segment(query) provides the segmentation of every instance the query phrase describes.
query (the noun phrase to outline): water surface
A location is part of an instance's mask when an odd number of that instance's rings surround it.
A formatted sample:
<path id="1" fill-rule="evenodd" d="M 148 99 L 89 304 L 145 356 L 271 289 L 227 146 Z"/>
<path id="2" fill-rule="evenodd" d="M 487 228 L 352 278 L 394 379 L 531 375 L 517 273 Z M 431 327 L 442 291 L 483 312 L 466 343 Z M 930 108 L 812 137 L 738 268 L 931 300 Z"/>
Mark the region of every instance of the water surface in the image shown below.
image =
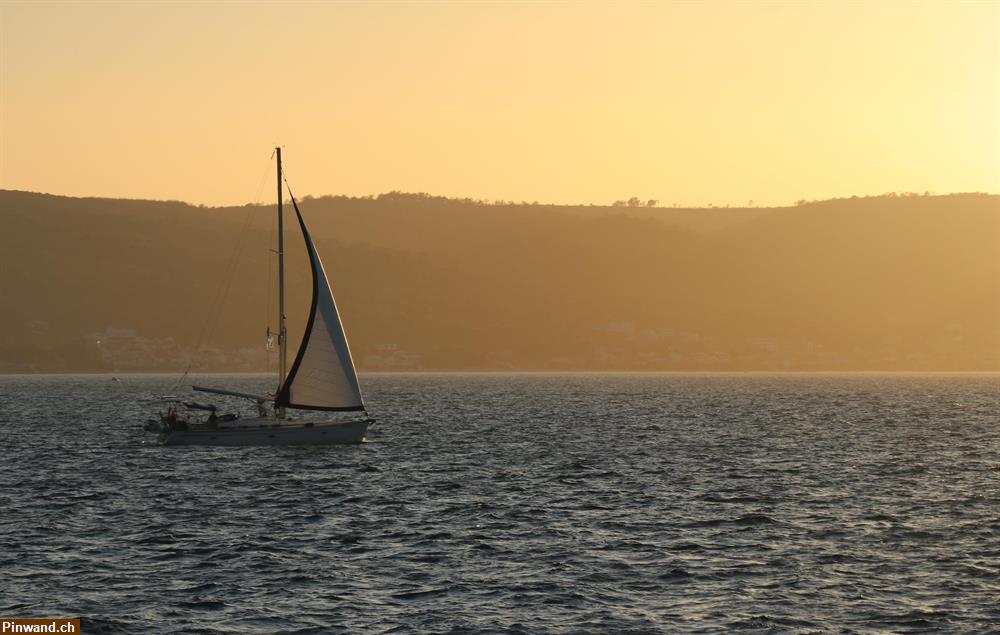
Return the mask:
<path id="1" fill-rule="evenodd" d="M 164 448 L 144 443 L 140 423 L 157 409 L 155 396 L 180 390 L 174 376 L 12 376 L 0 377 L 0 616 L 83 616 L 86 633 L 270 633 L 274 632 L 609 633 L 710 632 L 736 628 L 762 632 L 991 632 L 1000 626 L 1000 375 L 364 375 L 362 381 L 377 423 L 362 446 L 315 448 Z M 242 376 L 199 378 L 203 383 L 253 391 L 268 388 L 267 377 Z"/>

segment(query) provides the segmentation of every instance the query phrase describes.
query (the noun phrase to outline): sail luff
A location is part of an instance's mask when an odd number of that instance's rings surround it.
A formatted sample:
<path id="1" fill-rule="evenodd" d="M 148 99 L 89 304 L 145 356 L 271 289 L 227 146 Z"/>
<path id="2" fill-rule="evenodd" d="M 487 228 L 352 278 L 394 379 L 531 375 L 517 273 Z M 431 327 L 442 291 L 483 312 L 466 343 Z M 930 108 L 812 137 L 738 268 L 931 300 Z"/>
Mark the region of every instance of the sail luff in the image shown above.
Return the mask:
<path id="1" fill-rule="evenodd" d="M 365 409 L 353 361 L 336 304 L 323 266 L 294 197 L 289 190 L 290 196 L 306 246 L 312 277 L 312 300 L 302 341 L 288 374 L 276 397 L 276 406 L 302 409 L 340 411 L 361 411 Z"/>

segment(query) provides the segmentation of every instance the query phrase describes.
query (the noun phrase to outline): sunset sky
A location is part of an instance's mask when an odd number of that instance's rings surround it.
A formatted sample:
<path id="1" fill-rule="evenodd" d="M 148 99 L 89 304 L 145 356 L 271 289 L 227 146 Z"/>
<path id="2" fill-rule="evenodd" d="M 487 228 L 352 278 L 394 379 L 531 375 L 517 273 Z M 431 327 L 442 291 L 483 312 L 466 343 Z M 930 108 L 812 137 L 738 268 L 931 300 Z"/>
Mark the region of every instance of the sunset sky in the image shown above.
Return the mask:
<path id="1" fill-rule="evenodd" d="M 392 190 L 421 191 L 451 196 L 564 203 L 608 203 L 631 196 L 684 205 L 781 205 L 799 200 L 900 191 L 1000 192 L 1000 2 L 754 3 L 90 3 L 0 2 L 0 187 L 60 194 L 175 199 L 208 204 L 232 204 L 272 198 L 268 158 L 275 143 L 285 147 L 288 176 L 297 194 L 373 194 Z"/>

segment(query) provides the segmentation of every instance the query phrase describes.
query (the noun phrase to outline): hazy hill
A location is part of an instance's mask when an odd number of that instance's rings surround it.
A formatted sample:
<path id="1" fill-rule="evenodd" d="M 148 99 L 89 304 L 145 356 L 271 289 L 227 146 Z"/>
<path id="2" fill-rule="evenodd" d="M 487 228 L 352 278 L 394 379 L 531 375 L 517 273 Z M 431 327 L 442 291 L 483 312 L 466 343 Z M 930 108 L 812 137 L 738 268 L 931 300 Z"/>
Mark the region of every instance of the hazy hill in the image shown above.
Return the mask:
<path id="1" fill-rule="evenodd" d="M 362 369 L 634 369 L 638 370 L 815 369 L 1000 369 L 1000 197 L 987 195 L 891 196 L 814 202 L 788 208 L 734 210 L 491 204 L 393 192 L 376 198 L 310 197 L 300 202 L 334 286 L 356 358 Z M 266 320 L 274 327 L 273 205 L 207 209 L 182 203 L 65 197 L 0 190 L 0 370 L 166 370 L 182 368 L 197 346 L 196 369 L 262 369 Z M 306 284 L 300 241 L 291 226 L 289 311 L 294 337 L 301 326 Z"/>

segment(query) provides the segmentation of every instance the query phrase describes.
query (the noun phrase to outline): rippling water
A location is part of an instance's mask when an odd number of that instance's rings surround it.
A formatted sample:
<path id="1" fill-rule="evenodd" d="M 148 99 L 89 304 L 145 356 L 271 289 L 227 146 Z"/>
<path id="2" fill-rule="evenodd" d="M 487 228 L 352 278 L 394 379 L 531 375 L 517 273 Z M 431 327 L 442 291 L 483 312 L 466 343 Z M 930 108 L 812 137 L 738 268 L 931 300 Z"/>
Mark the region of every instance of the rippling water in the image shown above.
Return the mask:
<path id="1" fill-rule="evenodd" d="M 711 632 L 736 628 L 769 632 L 990 632 L 1000 624 L 1000 375 L 369 375 L 362 379 L 377 422 L 362 446 L 315 448 L 166 448 L 145 444 L 139 426 L 156 407 L 149 400 L 174 388 L 176 377 L 126 376 L 117 384 L 105 376 L 0 377 L 0 616 L 83 616 L 85 633 L 404 632 L 616 633 Z M 202 378 L 210 384 L 254 390 L 268 386 L 263 375 Z"/>

